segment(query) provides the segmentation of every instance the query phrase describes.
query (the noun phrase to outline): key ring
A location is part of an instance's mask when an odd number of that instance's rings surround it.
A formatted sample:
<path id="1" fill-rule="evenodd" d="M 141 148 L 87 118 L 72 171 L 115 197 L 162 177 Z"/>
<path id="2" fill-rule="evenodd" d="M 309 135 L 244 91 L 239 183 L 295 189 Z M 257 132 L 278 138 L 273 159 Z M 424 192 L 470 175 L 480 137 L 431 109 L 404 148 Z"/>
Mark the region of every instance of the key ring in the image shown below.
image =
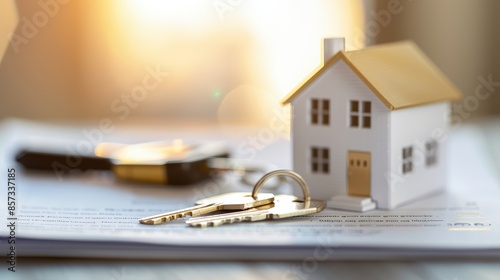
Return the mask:
<path id="1" fill-rule="evenodd" d="M 304 204 L 305 202 L 304 208 L 309 208 L 311 199 L 309 189 L 307 184 L 303 178 L 297 173 L 291 170 L 276 170 L 268 173 L 263 176 L 255 185 L 252 192 L 252 197 L 256 200 L 259 191 L 263 184 L 269 179 L 275 176 L 287 176 L 293 178 L 300 186 L 303 192 L 304 196 Z"/>

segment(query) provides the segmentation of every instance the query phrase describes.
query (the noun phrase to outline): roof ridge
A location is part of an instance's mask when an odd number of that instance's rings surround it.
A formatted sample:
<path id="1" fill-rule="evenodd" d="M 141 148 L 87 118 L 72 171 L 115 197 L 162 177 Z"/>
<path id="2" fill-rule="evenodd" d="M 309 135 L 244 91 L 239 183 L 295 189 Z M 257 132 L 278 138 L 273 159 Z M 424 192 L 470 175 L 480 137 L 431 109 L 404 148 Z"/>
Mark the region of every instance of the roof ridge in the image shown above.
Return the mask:
<path id="1" fill-rule="evenodd" d="M 438 102 L 456 100 L 461 98 L 460 91 L 420 48 L 413 42 L 408 40 L 371 46 L 360 50 L 350 51 L 340 51 L 313 72 L 292 90 L 281 103 L 285 104 L 289 103 L 335 63 L 342 58 L 346 64 L 390 110 L 394 110 Z"/>

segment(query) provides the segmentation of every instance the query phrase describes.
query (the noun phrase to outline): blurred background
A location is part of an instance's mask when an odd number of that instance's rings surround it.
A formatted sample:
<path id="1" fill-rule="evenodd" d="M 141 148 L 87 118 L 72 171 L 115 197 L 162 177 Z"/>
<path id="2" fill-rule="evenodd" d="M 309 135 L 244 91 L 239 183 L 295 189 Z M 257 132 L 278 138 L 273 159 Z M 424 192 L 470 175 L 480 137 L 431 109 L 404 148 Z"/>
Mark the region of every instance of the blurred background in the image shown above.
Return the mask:
<path id="1" fill-rule="evenodd" d="M 498 17 L 500 2 L 493 0 L 299 0 L 295 1 L 235 0 L 51 0 L 29 1 L 0 0 L 16 4 L 0 9 L 0 20 L 5 21 L 17 10 L 18 23 L 13 33 L 0 29 L 2 38 L 11 37 L 0 66 L 0 118 L 17 117 L 40 120 L 68 120 L 110 118 L 121 120 L 128 118 L 213 120 L 224 122 L 267 124 L 273 110 L 279 109 L 281 99 L 321 62 L 321 38 L 333 36 L 345 36 L 348 50 L 360 49 L 367 45 L 410 39 L 416 42 L 423 50 L 467 96 L 473 96 L 480 82 L 479 77 L 500 81 L 500 24 Z M 470 118 L 500 114 L 500 98 L 494 90 L 487 101 L 479 104 Z"/>

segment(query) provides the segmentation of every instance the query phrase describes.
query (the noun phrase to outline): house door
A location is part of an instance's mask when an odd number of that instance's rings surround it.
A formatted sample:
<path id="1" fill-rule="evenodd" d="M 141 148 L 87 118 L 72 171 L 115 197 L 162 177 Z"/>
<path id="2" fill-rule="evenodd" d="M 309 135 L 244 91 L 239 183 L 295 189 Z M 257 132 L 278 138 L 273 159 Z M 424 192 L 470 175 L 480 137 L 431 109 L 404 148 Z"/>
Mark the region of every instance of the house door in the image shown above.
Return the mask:
<path id="1" fill-rule="evenodd" d="M 358 196 L 365 196 L 370 197 L 371 171 L 371 156 L 369 152 L 348 151 L 347 164 L 347 170 L 348 192 L 349 195 Z"/>

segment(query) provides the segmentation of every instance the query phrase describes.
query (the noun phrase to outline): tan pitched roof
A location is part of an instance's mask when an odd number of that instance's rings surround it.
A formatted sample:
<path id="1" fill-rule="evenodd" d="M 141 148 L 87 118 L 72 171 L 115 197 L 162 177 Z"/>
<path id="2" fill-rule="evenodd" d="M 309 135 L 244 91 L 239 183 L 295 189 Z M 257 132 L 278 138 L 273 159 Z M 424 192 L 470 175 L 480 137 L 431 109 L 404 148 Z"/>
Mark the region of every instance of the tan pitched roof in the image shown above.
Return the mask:
<path id="1" fill-rule="evenodd" d="M 316 70 L 305 80 L 299 85 L 283 100 L 283 104 L 289 103 L 320 75 L 339 59 L 343 59 L 352 69 L 380 99 L 390 110 L 394 110 L 442 101 L 461 100 L 461 93 L 451 82 L 417 46 L 408 40 L 404 42 L 373 46 L 357 51 L 339 52 L 322 66 Z"/>

